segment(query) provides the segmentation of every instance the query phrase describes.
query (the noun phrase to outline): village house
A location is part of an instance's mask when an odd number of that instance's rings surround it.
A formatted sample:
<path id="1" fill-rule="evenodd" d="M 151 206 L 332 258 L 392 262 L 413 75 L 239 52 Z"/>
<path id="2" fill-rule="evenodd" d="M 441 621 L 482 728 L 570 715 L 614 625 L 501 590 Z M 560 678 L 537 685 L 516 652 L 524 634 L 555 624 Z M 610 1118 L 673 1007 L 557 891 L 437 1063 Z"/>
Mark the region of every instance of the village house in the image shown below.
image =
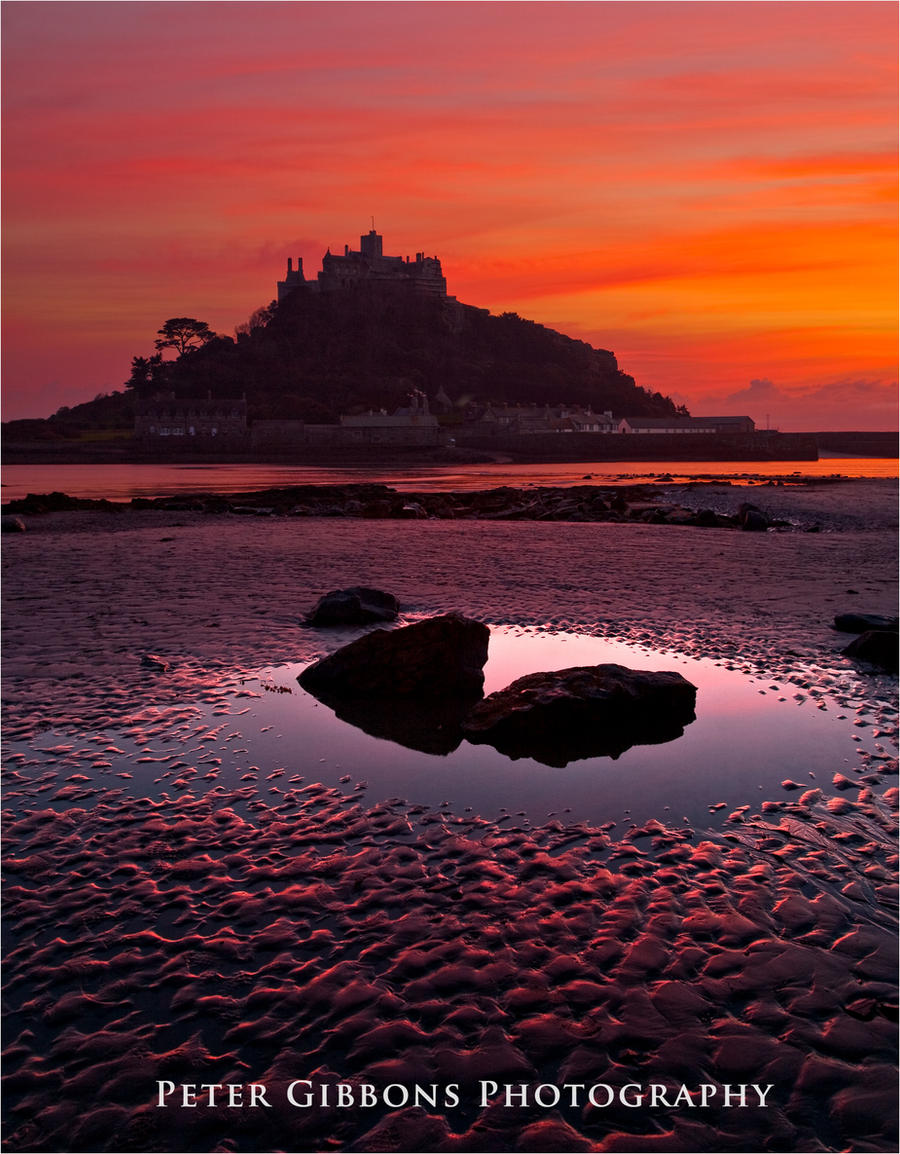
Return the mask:
<path id="1" fill-rule="evenodd" d="M 248 439 L 247 405 L 246 397 L 213 399 L 210 392 L 206 398 L 178 398 L 172 393 L 137 400 L 135 406 L 135 437 L 140 441 L 174 445 L 179 442 L 197 447 L 233 447 L 243 445 Z"/>
<path id="2" fill-rule="evenodd" d="M 536 435 L 550 433 L 607 433 L 618 432 L 618 425 L 610 411 L 596 413 L 589 407 L 585 409 L 579 406 L 499 405 L 490 403 L 477 415 L 473 414 L 466 427 L 468 431 L 491 434 Z"/>
<path id="3" fill-rule="evenodd" d="M 340 416 L 340 424 L 308 424 L 299 420 L 259 420 L 252 423 L 252 449 L 286 451 L 304 446 L 335 447 L 378 445 L 425 447 L 443 445 L 447 440 L 437 418 L 429 410 L 428 398 L 416 389 L 410 396 L 408 405 L 389 413 L 385 409 L 359 414 Z"/>
<path id="4" fill-rule="evenodd" d="M 623 434 L 669 434 L 673 433 L 692 434 L 735 434 L 754 433 L 756 424 L 749 416 L 728 416 L 694 417 L 671 416 L 659 418 L 637 417 L 625 417 L 618 420 L 617 431 Z"/>

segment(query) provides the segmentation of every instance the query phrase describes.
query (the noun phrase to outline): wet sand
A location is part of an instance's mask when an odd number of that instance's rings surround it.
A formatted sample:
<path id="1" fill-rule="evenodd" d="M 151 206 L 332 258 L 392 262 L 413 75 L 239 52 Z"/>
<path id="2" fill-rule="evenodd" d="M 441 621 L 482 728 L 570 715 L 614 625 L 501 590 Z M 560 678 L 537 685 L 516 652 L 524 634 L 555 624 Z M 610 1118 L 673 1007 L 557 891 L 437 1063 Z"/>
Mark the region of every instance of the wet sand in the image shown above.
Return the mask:
<path id="1" fill-rule="evenodd" d="M 836 612 L 896 612 L 895 488 L 865 482 L 756 492 L 755 503 L 815 519 L 823 532 L 759 534 L 653 525 L 251 518 L 168 513 L 70 513 L 28 518 L 28 531 L 3 540 L 5 737 L 17 747 L 4 770 L 7 953 L 5 975 L 6 1148 L 12 1150 L 892 1150 L 896 1148 L 896 761 L 886 757 L 832 768 L 809 756 L 815 786 L 745 800 L 718 833 L 666 824 L 567 825 L 560 815 L 537 827 L 510 814 L 503 820 L 372 797 L 353 780 L 342 790 L 320 786 L 298 750 L 285 750 L 283 766 L 249 765 L 241 789 L 216 789 L 216 750 L 229 734 L 209 729 L 182 739 L 197 703 L 218 709 L 259 666 L 309 659 L 340 640 L 301 625 L 303 614 L 324 590 L 361 583 L 391 590 L 410 615 L 459 610 L 485 621 L 596 633 L 735 664 L 835 702 L 896 744 L 896 680 L 858 669 L 839 652 L 851 638 L 831 628 Z M 478 1083 L 668 1086 L 772 1084 L 766 1108 L 724 1108 L 721 1091 L 708 1106 L 479 1105 Z M 296 1078 L 331 1083 L 459 1086 L 459 1106 L 291 1107 L 284 1088 Z M 266 1084 L 270 1108 L 156 1108 L 156 1081 Z M 120 735 L 136 737 L 147 750 L 128 781 L 111 770 Z M 134 783 L 145 773 L 170 774 L 161 802 L 144 798 Z M 204 797 L 190 787 L 201 776 L 214 784 Z M 165 671 L 141 663 L 148 653 L 161 658 Z"/>

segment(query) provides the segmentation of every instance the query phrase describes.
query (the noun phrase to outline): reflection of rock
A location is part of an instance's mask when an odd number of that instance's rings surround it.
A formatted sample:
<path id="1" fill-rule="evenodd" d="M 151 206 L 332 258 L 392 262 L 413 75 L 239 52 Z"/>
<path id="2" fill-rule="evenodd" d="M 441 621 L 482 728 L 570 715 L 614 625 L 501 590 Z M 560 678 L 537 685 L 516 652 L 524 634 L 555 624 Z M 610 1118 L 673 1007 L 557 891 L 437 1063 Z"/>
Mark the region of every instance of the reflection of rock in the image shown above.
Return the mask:
<path id="1" fill-rule="evenodd" d="M 321 626 L 356 624 L 365 624 L 395 620 L 399 610 L 397 599 L 391 594 L 372 588 L 358 586 L 330 592 L 322 596 L 306 619 L 306 625 Z"/>
<path id="2" fill-rule="evenodd" d="M 421 698 L 347 697 L 325 690 L 317 690 L 313 695 L 333 711 L 336 717 L 360 729 L 371 736 L 392 741 L 409 748 L 433 755 L 446 755 L 457 749 L 463 738 L 461 722 L 478 698 L 475 694 L 444 699 Z"/>
<path id="3" fill-rule="evenodd" d="M 377 696 L 387 700 L 397 697 L 426 698 L 480 695 L 483 689 L 483 666 L 486 660 L 490 633 L 486 625 L 457 614 L 445 614 L 392 631 L 374 630 L 305 669 L 298 677 L 300 684 L 313 694 L 328 693 L 342 699 Z"/>
<path id="4" fill-rule="evenodd" d="M 392 631 L 374 630 L 304 670 L 297 679 L 304 688 L 333 710 L 338 717 L 372 734 L 427 753 L 446 754 L 457 748 L 462 738 L 461 721 L 483 690 L 483 666 L 487 658 L 489 630 L 484 624 L 450 613 Z"/>
<path id="5" fill-rule="evenodd" d="M 530 674 L 484 699 L 472 710 L 462 727 L 466 736 L 472 743 L 489 743 L 510 758 L 529 757 L 548 765 L 561 767 L 573 760 L 599 756 L 617 757 L 633 745 L 662 743 L 683 735 L 683 727 L 695 719 L 696 688 L 678 673 L 631 670 L 619 665 L 607 664 Z"/>
<path id="6" fill-rule="evenodd" d="M 894 630 L 881 630 L 869 629 L 856 638 L 843 650 L 843 654 L 859 661 L 868 662 L 888 671 L 898 672 L 898 632 Z"/>
<path id="7" fill-rule="evenodd" d="M 854 633 L 862 633 L 869 630 L 888 630 L 897 631 L 899 622 L 898 617 L 878 614 L 855 613 L 838 614 L 834 619 L 834 627 L 840 631 Z"/>

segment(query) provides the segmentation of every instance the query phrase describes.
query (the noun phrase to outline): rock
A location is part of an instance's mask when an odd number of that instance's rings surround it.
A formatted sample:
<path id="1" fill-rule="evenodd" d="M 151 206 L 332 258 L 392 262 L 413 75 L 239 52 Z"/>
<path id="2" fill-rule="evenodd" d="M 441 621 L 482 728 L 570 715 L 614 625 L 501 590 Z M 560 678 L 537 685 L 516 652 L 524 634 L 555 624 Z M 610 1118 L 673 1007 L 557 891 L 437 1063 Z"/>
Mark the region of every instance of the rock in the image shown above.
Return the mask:
<path id="1" fill-rule="evenodd" d="M 0 519 L 0 527 L 3 533 L 16 532 L 26 532 L 26 527 L 25 523 L 19 516 L 9 515 L 3 515 Z"/>
<path id="2" fill-rule="evenodd" d="M 461 722 L 483 691 L 483 666 L 487 656 L 489 633 L 487 626 L 454 614 L 429 619 L 394 631 L 375 630 L 307 669 L 297 679 L 302 686 L 335 712 L 336 716 L 372 735 L 430 754 L 445 755 L 457 748 L 463 738 Z"/>
<path id="3" fill-rule="evenodd" d="M 895 616 L 851 612 L 834 616 L 834 628 L 840 631 L 854 633 L 861 633 L 871 630 L 890 630 L 897 631 L 900 620 Z"/>
<path id="4" fill-rule="evenodd" d="M 742 503 L 738 510 L 738 520 L 740 527 L 743 531 L 766 531 L 769 527 L 769 519 L 757 506 L 747 503 Z"/>
<path id="5" fill-rule="evenodd" d="M 376 630 L 361 637 L 305 669 L 298 677 L 299 684 L 324 701 L 323 694 L 340 699 L 379 697 L 383 699 L 479 696 L 483 690 L 483 666 L 486 661 L 490 631 L 486 625 L 457 614 L 445 614 L 392 631 Z"/>
<path id="6" fill-rule="evenodd" d="M 392 621 L 397 618 L 399 607 L 397 600 L 393 595 L 373 588 L 359 586 L 329 592 L 322 597 L 306 618 L 305 624 L 313 626 L 328 626 Z"/>
<path id="7" fill-rule="evenodd" d="M 601 756 L 617 757 L 633 745 L 662 743 L 683 735 L 683 727 L 695 719 L 696 688 L 677 672 L 656 672 L 633 670 L 618 665 L 608 664 L 526 675 L 481 701 L 469 714 L 462 727 L 469 742 L 490 744 L 511 758 L 528 757 L 548 765 L 561 767 L 573 760 Z"/>
<path id="8" fill-rule="evenodd" d="M 142 656 L 140 663 L 142 667 L 162 672 L 167 672 L 169 667 L 167 662 L 155 655 L 151 654 L 146 654 Z"/>
<path id="9" fill-rule="evenodd" d="M 392 514 L 392 506 L 389 500 L 378 500 L 363 504 L 361 511 L 361 516 L 365 518 L 374 519 L 383 519 L 390 518 Z"/>
<path id="10" fill-rule="evenodd" d="M 891 630 L 868 630 L 855 639 L 843 650 L 843 654 L 856 660 L 870 663 L 888 671 L 898 672 L 898 632 Z"/>

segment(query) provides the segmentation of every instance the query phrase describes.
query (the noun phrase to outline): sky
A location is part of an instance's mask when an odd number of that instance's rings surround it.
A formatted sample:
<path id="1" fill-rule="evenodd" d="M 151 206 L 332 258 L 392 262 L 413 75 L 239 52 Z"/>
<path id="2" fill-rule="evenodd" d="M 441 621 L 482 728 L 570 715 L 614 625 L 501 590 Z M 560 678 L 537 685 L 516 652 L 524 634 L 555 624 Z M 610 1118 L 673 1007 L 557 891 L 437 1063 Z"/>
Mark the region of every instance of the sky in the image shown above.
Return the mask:
<path id="1" fill-rule="evenodd" d="M 374 219 L 388 255 L 438 255 L 451 292 L 465 303 L 527 317 L 616 353 L 621 369 L 700 415 L 748 413 L 760 425 L 792 430 L 897 428 L 898 270 L 897 230 L 898 6 L 891 2 L 593 2 L 62 3 L 9 0 L 3 4 L 3 419 L 43 415 L 123 386 L 134 355 L 149 355 L 158 329 L 169 316 L 194 316 L 227 336 L 272 297 L 291 255 L 314 277 L 326 248 L 356 247 Z"/>

